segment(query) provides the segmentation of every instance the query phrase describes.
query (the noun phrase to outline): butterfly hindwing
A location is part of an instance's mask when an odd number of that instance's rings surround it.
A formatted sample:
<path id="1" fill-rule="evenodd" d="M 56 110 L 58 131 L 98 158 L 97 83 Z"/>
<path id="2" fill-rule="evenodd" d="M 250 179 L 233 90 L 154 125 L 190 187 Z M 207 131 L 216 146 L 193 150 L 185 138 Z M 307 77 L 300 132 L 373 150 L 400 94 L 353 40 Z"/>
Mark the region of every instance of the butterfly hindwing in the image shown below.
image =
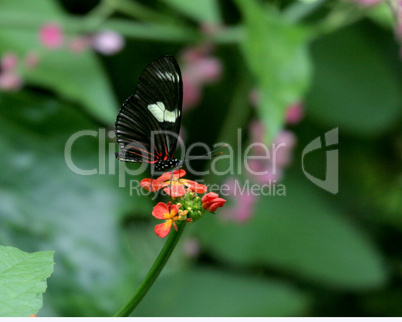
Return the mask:
<path id="1" fill-rule="evenodd" d="M 183 89 L 180 69 L 174 57 L 170 56 L 164 56 L 150 63 L 144 70 L 139 79 L 134 95 L 127 99 L 124 103 L 117 117 L 115 127 L 118 145 L 122 151 L 119 156 L 122 160 L 134 162 L 143 162 L 154 163 L 160 160 L 172 159 L 177 143 L 177 137 L 180 129 L 182 108 L 182 96 Z"/>

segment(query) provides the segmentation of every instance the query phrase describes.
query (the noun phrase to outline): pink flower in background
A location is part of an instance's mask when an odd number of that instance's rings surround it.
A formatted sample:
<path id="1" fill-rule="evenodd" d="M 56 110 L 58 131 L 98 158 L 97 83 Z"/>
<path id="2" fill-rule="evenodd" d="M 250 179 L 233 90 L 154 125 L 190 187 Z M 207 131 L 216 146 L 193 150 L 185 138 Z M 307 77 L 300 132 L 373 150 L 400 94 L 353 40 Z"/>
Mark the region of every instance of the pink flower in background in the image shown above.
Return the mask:
<path id="1" fill-rule="evenodd" d="M 278 147 L 273 155 L 277 167 L 283 168 L 289 166 L 292 160 L 293 156 L 293 150 L 296 144 L 296 137 L 292 131 L 286 130 L 282 130 L 277 136 L 274 141 L 274 146 Z"/>
<path id="2" fill-rule="evenodd" d="M 400 44 L 402 44 L 402 0 L 394 0 L 396 1 L 391 1 L 391 8 L 396 19 L 396 23 L 394 31 L 395 31 L 395 34 Z M 402 59 L 402 49 L 400 52 L 400 56 Z"/>
<path id="3" fill-rule="evenodd" d="M 263 123 L 262 122 L 258 120 L 255 120 L 250 122 L 249 128 L 252 140 L 253 141 L 258 142 L 262 142 L 264 138 L 265 131 L 265 127 Z"/>
<path id="4" fill-rule="evenodd" d="M 264 143 L 265 128 L 263 123 L 260 121 L 251 121 L 249 126 L 250 138 L 251 143 Z M 265 149 L 260 145 L 255 145 L 253 148 L 257 155 L 262 155 L 265 151 Z"/>
<path id="5" fill-rule="evenodd" d="M 287 124 L 296 124 L 300 122 L 303 118 L 304 116 L 304 107 L 302 103 L 300 102 L 296 102 L 298 103 L 291 104 L 286 111 L 285 119 Z M 257 107 L 259 104 L 261 99 L 261 95 L 259 91 L 255 88 L 254 88 L 250 90 L 249 95 L 249 100 L 250 104 L 254 107 Z"/>
<path id="6" fill-rule="evenodd" d="M 253 146 L 253 150 L 256 156 L 263 156 L 263 159 L 252 159 L 248 160 L 248 169 L 249 173 L 255 181 L 261 184 L 274 184 L 282 179 L 283 173 L 283 169 L 289 165 L 292 159 L 293 151 L 296 141 L 296 136 L 290 131 L 284 130 L 279 133 L 271 146 L 265 146 L 264 141 L 265 128 L 261 121 L 253 121 L 250 125 L 250 139 L 251 143 L 261 143 Z"/>
<path id="7" fill-rule="evenodd" d="M 304 115 L 304 107 L 302 103 L 298 102 L 289 106 L 286 112 L 286 120 L 287 124 L 296 124 L 300 122 L 303 119 Z"/>
<path id="8" fill-rule="evenodd" d="M 251 219 L 254 211 L 254 207 L 257 200 L 257 197 L 253 195 L 249 191 L 242 194 L 236 189 L 236 183 L 235 179 L 229 179 L 225 184 L 229 188 L 228 195 L 225 194 L 224 197 L 230 200 L 230 204 L 226 207 L 221 210 L 221 218 L 228 221 L 233 221 L 239 223 L 244 223 Z"/>
<path id="9" fill-rule="evenodd" d="M 16 91 L 22 88 L 23 82 L 21 76 L 16 73 L 13 71 L 6 71 L 1 73 L 0 74 L 0 89 L 6 91 Z"/>
<path id="10" fill-rule="evenodd" d="M 377 4 L 383 1 L 381 0 L 353 0 L 353 2 L 363 5 L 370 6 Z"/>
<path id="11" fill-rule="evenodd" d="M 273 166 L 271 162 L 262 162 L 265 160 L 248 160 L 248 167 L 255 173 L 260 173 L 256 174 L 249 173 L 252 175 L 255 182 L 261 184 L 265 184 L 272 185 L 277 183 L 282 180 L 283 173 L 283 169 L 278 166 Z"/>
<path id="12" fill-rule="evenodd" d="M 60 26 L 56 24 L 47 24 L 43 26 L 42 27 L 39 32 L 39 38 L 42 45 L 47 48 L 52 49 L 56 49 L 60 48 L 63 44 L 63 32 Z"/>
<path id="13" fill-rule="evenodd" d="M 11 53 L 6 53 L 2 56 L 0 64 L 1 71 L 5 72 L 6 71 L 10 71 L 15 69 L 18 63 L 18 59 L 16 54 L 9 52 Z"/>
<path id="14" fill-rule="evenodd" d="M 119 52 L 124 48 L 125 44 L 125 40 L 122 35 L 114 31 L 110 30 L 105 30 L 93 36 L 92 41 L 92 46 L 95 50 L 104 55 L 113 55 Z"/>
<path id="15" fill-rule="evenodd" d="M 4 91 L 17 91 L 22 87 L 23 83 L 21 76 L 17 73 L 16 69 L 18 64 L 18 59 L 16 54 L 10 52 L 5 54 L 1 57 L 0 64 L 0 89 Z"/>
<path id="16" fill-rule="evenodd" d="M 188 73 L 194 76 L 192 78 L 198 79 L 200 83 L 207 83 L 217 81 L 220 77 L 222 73 L 222 65 L 219 59 L 212 57 L 203 57 L 188 67 Z"/>
<path id="17" fill-rule="evenodd" d="M 201 86 L 197 80 L 193 79 L 190 75 L 182 73 L 183 85 L 183 110 L 186 110 L 196 105 L 200 102 L 201 98 L 201 94 L 202 90 Z"/>
<path id="18" fill-rule="evenodd" d="M 189 47 L 185 48 L 180 54 L 181 60 L 182 60 L 184 64 L 189 64 L 197 62 L 198 60 L 211 55 L 214 49 L 213 45 L 208 43 L 204 43 L 202 44 L 197 46 Z"/>
<path id="19" fill-rule="evenodd" d="M 222 73 L 222 66 L 221 62 L 218 58 L 213 57 L 211 53 L 214 48 L 210 45 L 201 45 L 201 46 L 186 48 L 180 55 L 183 62 L 182 67 L 183 89 L 183 109 L 187 110 L 195 106 L 200 102 L 202 95 L 202 90 L 205 84 L 211 83 L 218 80 Z"/>
<path id="20" fill-rule="evenodd" d="M 296 137 L 291 131 L 285 130 L 281 131 L 277 136 L 272 145 L 265 148 L 264 140 L 265 130 L 263 123 L 260 121 L 253 121 L 250 125 L 250 143 L 261 143 L 253 146 L 253 152 L 255 153 L 250 155 L 265 157 L 261 159 L 248 159 L 247 166 L 248 173 L 255 182 L 262 185 L 274 185 L 282 179 L 285 168 L 292 162 L 293 150 L 296 143 Z M 228 193 L 230 202 L 228 207 L 222 208 L 222 219 L 243 223 L 247 221 L 252 217 L 255 206 L 257 200 L 257 196 L 252 194 L 252 190 L 241 193 L 239 188 L 236 189 L 236 181 L 232 179 L 226 182 L 229 189 Z M 228 196 L 225 193 L 224 197 Z"/>

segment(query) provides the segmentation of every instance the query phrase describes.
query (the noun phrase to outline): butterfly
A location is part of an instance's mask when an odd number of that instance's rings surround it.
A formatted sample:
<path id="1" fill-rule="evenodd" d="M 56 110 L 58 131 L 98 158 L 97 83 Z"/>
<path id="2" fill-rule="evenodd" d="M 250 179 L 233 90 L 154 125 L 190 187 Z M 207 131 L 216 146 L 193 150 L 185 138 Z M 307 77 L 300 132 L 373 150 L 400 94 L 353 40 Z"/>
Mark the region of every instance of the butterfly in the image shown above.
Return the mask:
<path id="1" fill-rule="evenodd" d="M 177 145 L 181 122 L 182 112 L 183 86 L 181 72 L 175 57 L 167 55 L 159 58 L 150 63 L 144 70 L 139 79 L 134 95 L 130 96 L 123 104 L 117 116 L 115 124 L 115 131 L 120 151 L 115 155 L 119 160 L 127 162 L 145 162 L 152 165 L 157 172 L 174 168 L 178 169 L 183 165 L 182 161 L 173 157 Z"/>

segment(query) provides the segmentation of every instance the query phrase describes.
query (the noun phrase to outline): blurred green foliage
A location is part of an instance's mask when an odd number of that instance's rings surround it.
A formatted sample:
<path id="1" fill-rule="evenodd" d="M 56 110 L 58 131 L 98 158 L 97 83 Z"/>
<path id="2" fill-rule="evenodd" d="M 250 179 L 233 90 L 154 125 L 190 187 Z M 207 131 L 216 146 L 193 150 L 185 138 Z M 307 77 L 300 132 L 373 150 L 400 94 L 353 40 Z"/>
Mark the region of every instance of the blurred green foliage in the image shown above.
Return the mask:
<path id="1" fill-rule="evenodd" d="M 221 140 L 235 144 L 238 126 L 247 132 L 250 120 L 260 118 L 268 128 L 267 143 L 284 127 L 284 113 L 289 104 L 304 100 L 306 116 L 302 123 L 292 127 L 298 138 L 293 163 L 285 172 L 286 197 L 260 197 L 251 221 L 244 224 L 225 221 L 218 215 L 208 215 L 187 230 L 163 273 L 134 315 L 153 316 L 400 316 L 402 258 L 400 249 L 402 220 L 401 175 L 402 138 L 400 130 L 401 121 L 402 83 L 398 47 L 387 15 L 375 15 L 352 3 L 316 1 L 314 5 L 302 2 L 286 1 L 276 8 L 263 1 L 185 1 L 175 0 L 153 1 L 112 0 L 102 1 L 2 0 L 0 4 L 0 53 L 15 52 L 20 58 L 32 49 L 41 55 L 37 68 L 20 70 L 26 85 L 18 92 L 0 92 L 0 165 L 0 244 L 17 247 L 25 251 L 54 250 L 56 267 L 44 296 L 44 306 L 39 316 L 111 316 L 128 300 L 164 244 L 153 234 L 152 201 L 146 197 L 130 196 L 128 188 L 119 188 L 117 175 L 105 174 L 86 176 L 76 174 L 67 167 L 64 157 L 65 143 L 72 134 L 82 130 L 111 129 L 120 104 L 132 93 L 141 70 L 153 59 L 166 54 L 177 54 L 184 48 L 207 42 L 215 45 L 215 54 L 223 62 L 223 75 L 219 82 L 206 87 L 200 105 L 183 116 L 183 127 L 188 131 L 188 142 L 202 141 L 211 144 Z M 300 167 L 302 150 L 311 141 L 334 127 L 339 127 L 340 186 L 338 195 L 332 195 L 316 187 L 303 175 Z M 77 55 L 66 50 L 45 51 L 38 42 L 39 27 L 48 22 L 60 22 L 68 37 L 112 28 L 126 37 L 126 48 L 116 56 L 102 57 L 89 50 Z M 99 138 L 88 136 L 77 140 L 72 151 L 74 162 L 84 170 L 98 167 Z M 325 160 L 323 150 L 308 155 L 307 170 L 318 177 L 325 177 Z M 194 258 L 187 256 L 183 248 L 190 237 L 197 238 L 202 252 Z M 251 88 L 261 89 L 262 99 L 256 111 L 247 101 Z M 224 27 L 211 34 L 200 32 L 199 24 L 221 23 Z M 348 20 L 325 19 L 335 13 L 341 16 L 345 10 Z M 226 178 L 211 176 L 207 179 L 222 183 Z M 208 167 L 208 163 L 197 163 L 198 170 Z M 106 159 L 106 168 L 118 166 Z M 107 138 L 104 145 L 115 142 Z"/>

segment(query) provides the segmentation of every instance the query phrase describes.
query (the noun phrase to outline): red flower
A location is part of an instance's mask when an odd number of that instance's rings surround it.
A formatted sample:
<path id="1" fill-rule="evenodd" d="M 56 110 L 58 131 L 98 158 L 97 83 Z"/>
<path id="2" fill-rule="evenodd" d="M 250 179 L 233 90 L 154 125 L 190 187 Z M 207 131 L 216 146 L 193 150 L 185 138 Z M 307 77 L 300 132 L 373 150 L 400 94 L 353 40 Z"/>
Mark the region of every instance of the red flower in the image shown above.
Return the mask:
<path id="1" fill-rule="evenodd" d="M 226 200 L 222 198 L 219 197 L 218 194 L 214 193 L 215 192 L 210 192 L 203 196 L 201 200 L 203 208 L 208 211 L 211 212 L 215 212 L 217 208 L 221 207 L 225 204 Z"/>
<path id="2" fill-rule="evenodd" d="M 170 202 L 166 204 L 160 201 L 153 209 L 152 214 L 155 218 L 160 219 L 165 219 L 164 223 L 156 225 L 154 230 L 157 235 L 162 238 L 166 237 L 170 232 L 172 225 L 177 232 L 177 227 L 175 222 L 179 219 L 178 211 L 179 209 L 179 205 L 171 204 Z"/>
<path id="3" fill-rule="evenodd" d="M 155 192 L 163 188 L 165 192 L 169 195 L 173 197 L 180 197 L 185 195 L 189 189 L 197 193 L 201 194 L 207 192 L 207 187 L 194 181 L 189 180 L 181 178 L 187 173 L 181 169 L 173 172 L 167 172 L 161 175 L 159 178 L 151 180 L 150 178 L 143 179 L 140 184 L 140 186 L 149 191 Z"/>

